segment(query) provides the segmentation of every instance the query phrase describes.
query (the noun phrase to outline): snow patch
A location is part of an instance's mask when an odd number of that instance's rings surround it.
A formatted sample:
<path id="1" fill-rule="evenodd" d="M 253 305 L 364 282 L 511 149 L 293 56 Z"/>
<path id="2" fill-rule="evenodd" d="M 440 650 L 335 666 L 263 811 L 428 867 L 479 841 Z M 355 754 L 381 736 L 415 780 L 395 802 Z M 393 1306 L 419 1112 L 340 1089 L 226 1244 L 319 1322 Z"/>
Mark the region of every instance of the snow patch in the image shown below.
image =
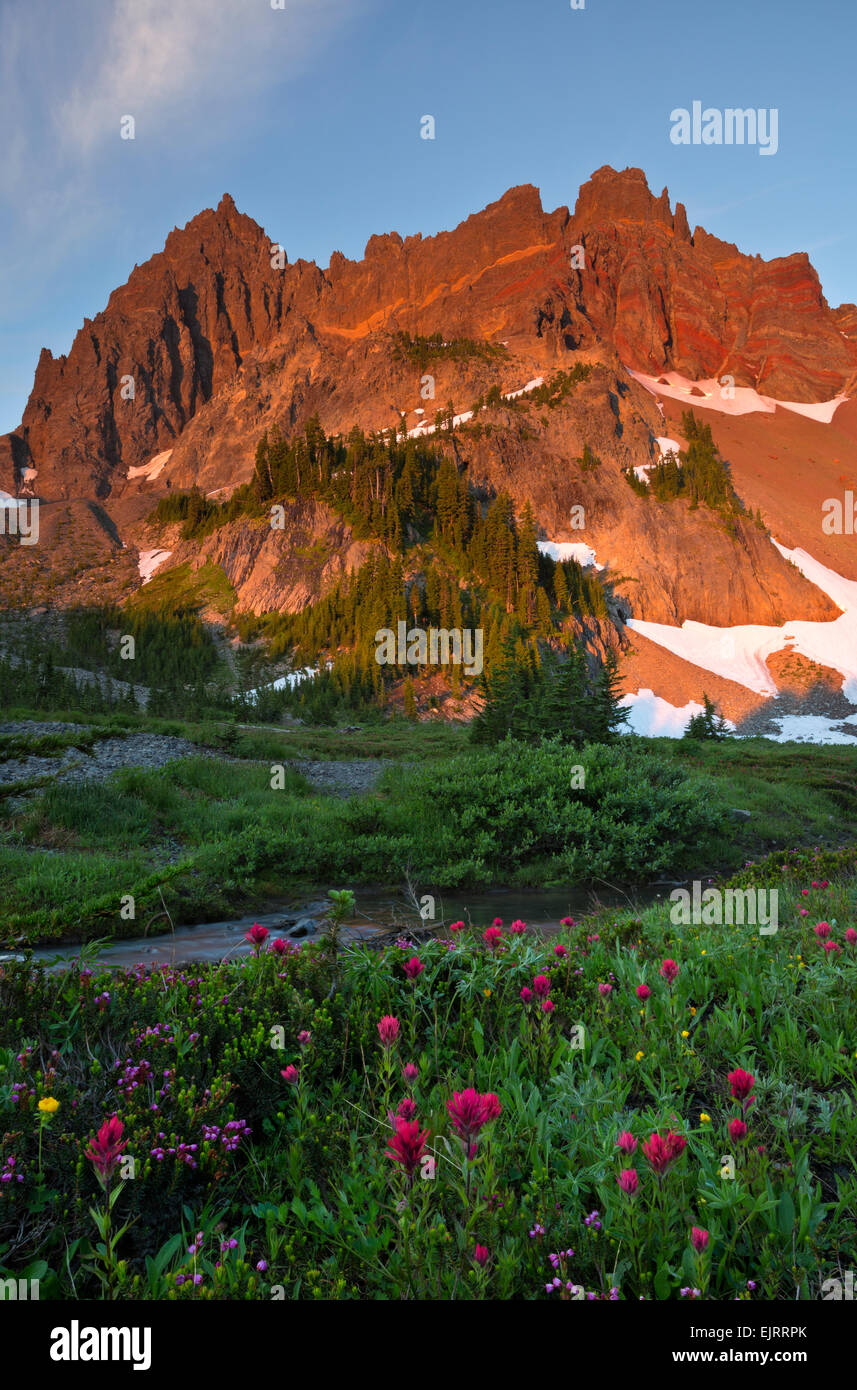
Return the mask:
<path id="1" fill-rule="evenodd" d="M 157 478 L 171 457 L 172 450 L 167 450 L 154 457 L 147 463 L 138 467 L 133 467 L 128 470 L 127 476 L 129 480 L 144 476 L 148 482 Z"/>
<path id="2" fill-rule="evenodd" d="M 659 696 L 655 695 L 651 689 L 646 688 L 626 695 L 619 701 L 619 705 L 629 711 L 628 721 L 620 727 L 622 733 L 632 733 L 646 737 L 662 737 L 677 738 L 682 737 L 693 715 L 704 713 L 704 706 L 692 701 L 680 709 Z"/>
<path id="3" fill-rule="evenodd" d="M 857 582 L 848 580 L 814 559 L 801 548 L 789 550 L 774 540 L 773 544 L 785 558 L 792 561 L 808 580 L 830 597 L 842 611 L 840 617 L 827 622 L 791 621 L 781 626 L 745 625 L 722 628 L 690 621 L 679 627 L 631 619 L 628 626 L 692 664 L 744 686 L 759 695 L 772 696 L 779 693 L 764 662 L 771 654 L 784 649 L 796 652 L 809 660 L 839 672 L 844 677 L 843 694 L 847 700 L 857 704 Z"/>
<path id="4" fill-rule="evenodd" d="M 318 668 L 304 668 L 277 678 L 266 686 L 259 688 L 255 688 L 244 693 L 243 699 L 251 703 L 256 703 L 260 692 L 281 690 L 287 688 L 291 689 L 305 680 L 310 679 L 318 675 Z"/>
<path id="5" fill-rule="evenodd" d="M 831 719 L 823 716 L 803 715 L 784 715 L 776 719 L 780 731 L 775 734 L 769 733 L 764 736 L 776 742 L 808 742 L 816 744 L 836 744 L 857 746 L 857 728 L 850 734 L 844 731 L 842 726 L 850 724 L 857 725 L 857 715 L 847 716 L 843 719 Z"/>
<path id="6" fill-rule="evenodd" d="M 162 565 L 171 555 L 171 551 L 160 549 L 139 552 L 138 568 L 143 584 L 148 582 L 158 567 Z"/>
<path id="7" fill-rule="evenodd" d="M 544 384 L 544 377 L 536 377 L 519 389 L 509 392 L 502 393 L 502 398 L 506 400 L 512 400 L 522 396 L 536 389 Z M 434 424 L 430 424 L 427 419 L 422 419 L 415 427 L 407 432 L 407 438 L 421 438 L 434 433 L 438 427 Z M 453 421 L 454 428 L 465 423 L 473 418 L 474 413 L 471 409 L 459 415 L 455 415 Z M 423 415 L 423 410 L 419 408 L 414 413 Z"/>
<path id="8" fill-rule="evenodd" d="M 711 409 L 734 416 L 750 413 L 774 413 L 777 408 L 789 410 L 821 423 L 830 424 L 838 407 L 849 397 L 841 394 L 829 401 L 814 403 L 781 401 L 761 394 L 752 388 L 733 386 L 733 397 L 724 399 L 721 393 L 721 383 L 717 378 L 694 381 L 674 371 L 661 373 L 664 380 L 625 367 L 628 373 L 653 395 L 674 398 L 694 408 Z"/>
<path id="9" fill-rule="evenodd" d="M 598 563 L 594 549 L 585 543 L 581 542 L 560 542 L 540 541 L 536 543 L 539 552 L 549 557 L 556 562 L 567 560 L 574 560 L 584 568 L 593 566 L 599 571 L 605 569 L 604 565 Z"/>

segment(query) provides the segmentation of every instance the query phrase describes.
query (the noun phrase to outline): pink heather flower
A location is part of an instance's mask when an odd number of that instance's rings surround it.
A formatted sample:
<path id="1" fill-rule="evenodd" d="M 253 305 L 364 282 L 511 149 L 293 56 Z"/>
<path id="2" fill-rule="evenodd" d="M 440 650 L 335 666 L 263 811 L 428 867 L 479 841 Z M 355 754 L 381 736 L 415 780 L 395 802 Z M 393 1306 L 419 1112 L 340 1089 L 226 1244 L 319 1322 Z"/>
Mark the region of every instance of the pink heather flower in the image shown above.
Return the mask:
<path id="1" fill-rule="evenodd" d="M 255 922 L 251 929 L 245 935 L 244 939 L 256 948 L 258 948 L 262 946 L 270 934 L 267 928 Z"/>
<path id="2" fill-rule="evenodd" d="M 534 977 L 533 984 L 533 989 L 536 995 L 540 998 L 546 998 L 550 990 L 550 981 L 548 975 L 540 974 Z"/>
<path id="3" fill-rule="evenodd" d="M 636 987 L 636 994 L 638 999 L 642 1002 L 648 1000 L 651 995 L 651 990 L 647 984 L 643 983 Z"/>
<path id="4" fill-rule="evenodd" d="M 605 998 L 611 994 L 612 990 L 612 985 L 608 983 L 600 983 L 598 986 L 598 990 L 600 995 Z"/>
<path id="5" fill-rule="evenodd" d="M 487 1265 L 490 1258 L 488 1248 L 477 1243 L 473 1254 L 473 1258 L 476 1264 L 483 1268 Z"/>
<path id="6" fill-rule="evenodd" d="M 559 944 L 554 947 L 554 955 L 561 959 L 567 956 L 568 954 L 567 948 L 563 944 Z"/>
<path id="7" fill-rule="evenodd" d="M 532 991 L 528 987 L 524 986 L 520 992 L 520 997 L 525 1004 L 530 1002 L 533 997 Z"/>
<path id="8" fill-rule="evenodd" d="M 417 1111 L 416 1103 L 409 1097 L 405 1097 L 400 1102 L 397 1108 L 397 1116 L 402 1119 L 409 1120 L 415 1119 Z"/>
<path id="9" fill-rule="evenodd" d="M 299 1078 L 299 1073 L 297 1067 L 293 1065 L 289 1065 L 285 1069 L 281 1069 L 281 1075 L 288 1084 L 293 1085 L 297 1085 Z"/>
<path id="10" fill-rule="evenodd" d="M 750 1097 L 754 1087 L 755 1081 L 754 1076 L 740 1068 L 728 1073 L 728 1080 L 733 1098 L 743 1101 Z"/>
<path id="11" fill-rule="evenodd" d="M 617 1145 L 623 1153 L 629 1156 L 635 1152 L 638 1146 L 638 1142 L 631 1132 L 624 1131 L 619 1134 L 617 1141 Z"/>
<path id="12" fill-rule="evenodd" d="M 516 919 L 510 926 L 510 934 L 520 935 L 525 933 L 527 929 L 526 924 L 522 919 Z"/>
<path id="13" fill-rule="evenodd" d="M 700 1254 L 704 1252 L 708 1246 L 709 1242 L 709 1233 L 707 1230 L 693 1226 L 691 1232 L 691 1243 L 695 1251 Z"/>
<path id="14" fill-rule="evenodd" d="M 548 1014 L 552 1013 L 555 1009 L 555 1004 L 550 998 L 542 1000 L 541 1009 L 543 1013 Z"/>
<path id="15" fill-rule="evenodd" d="M 483 934 L 483 939 L 491 950 L 502 940 L 502 932 L 500 927 L 491 925 Z"/>
<path id="16" fill-rule="evenodd" d="M 575 921 L 572 916 L 568 916 L 561 919 L 561 926 L 571 927 L 575 925 Z"/>
<path id="17" fill-rule="evenodd" d="M 419 1073 L 418 1067 L 414 1064 L 409 1062 L 402 1068 L 403 1076 L 407 1084 L 411 1085 L 418 1079 Z"/>
<path id="18" fill-rule="evenodd" d="M 828 922 L 824 921 L 818 923 L 813 929 L 817 937 L 821 939 L 828 937 L 831 932 L 831 928 Z"/>
<path id="19" fill-rule="evenodd" d="M 425 967 L 417 956 L 412 956 L 408 961 L 403 964 L 403 970 L 406 977 L 410 980 L 415 980 L 423 971 Z"/>
<path id="20" fill-rule="evenodd" d="M 409 1179 L 413 1178 L 425 1151 L 429 1130 L 420 1130 L 418 1120 L 397 1117 L 395 1133 L 391 1139 L 385 1152 L 393 1161 L 399 1163 Z"/>
<path id="21" fill-rule="evenodd" d="M 122 1150 L 127 1146 L 127 1140 L 122 1140 L 124 1125 L 115 1114 L 103 1123 L 97 1134 L 85 1151 L 86 1155 L 92 1162 L 101 1183 L 106 1187 L 119 1162 Z"/>
<path id="22" fill-rule="evenodd" d="M 731 1121 L 728 1127 L 730 1136 L 733 1140 L 738 1141 L 742 1140 L 746 1137 L 748 1130 L 746 1123 L 742 1120 L 737 1118 Z"/>
<path id="23" fill-rule="evenodd" d="M 301 1030 L 297 1036 L 297 1040 L 300 1046 L 304 1048 L 309 1045 L 312 1036 L 308 1030 Z"/>
<path id="24" fill-rule="evenodd" d="M 500 1105 L 495 1096 L 488 1097 L 481 1095 L 473 1088 L 468 1088 L 463 1091 L 454 1093 L 452 1099 L 446 1102 L 446 1107 L 454 1129 L 466 1147 L 470 1147 L 482 1128 L 494 1115 L 495 1106 Z"/>
<path id="25" fill-rule="evenodd" d="M 659 972 L 666 981 L 670 985 L 674 982 L 679 972 L 678 964 L 675 960 L 668 958 L 663 961 Z"/>
<path id="26" fill-rule="evenodd" d="M 377 1026 L 382 1045 L 386 1048 L 391 1047 L 393 1043 L 397 1040 L 399 1033 L 399 1020 L 394 1016 L 387 1015 L 382 1017 Z"/>
<path id="27" fill-rule="evenodd" d="M 634 1168 L 625 1168 L 617 1176 L 617 1182 L 620 1188 L 626 1195 L 631 1196 L 635 1195 L 638 1189 L 639 1183 L 638 1174 Z"/>
<path id="28" fill-rule="evenodd" d="M 450 924 L 449 932 L 456 933 L 465 929 L 465 924 L 462 919 Z"/>

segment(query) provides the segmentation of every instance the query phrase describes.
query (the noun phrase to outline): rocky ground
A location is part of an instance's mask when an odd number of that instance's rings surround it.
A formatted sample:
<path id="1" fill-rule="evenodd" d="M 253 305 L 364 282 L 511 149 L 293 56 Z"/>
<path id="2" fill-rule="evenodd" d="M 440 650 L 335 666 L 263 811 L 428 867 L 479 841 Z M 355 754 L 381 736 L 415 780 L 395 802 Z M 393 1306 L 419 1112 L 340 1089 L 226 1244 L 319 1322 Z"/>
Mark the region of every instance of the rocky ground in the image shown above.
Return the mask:
<path id="1" fill-rule="evenodd" d="M 0 724 L 0 756 L 6 740 L 16 738 L 38 739 L 46 735 L 81 736 L 82 747 L 71 746 L 42 754 L 23 752 L 0 761 L 0 790 L 15 788 L 19 794 L 10 799 L 13 806 L 47 783 L 74 784 L 85 782 L 102 782 L 122 767 L 160 768 L 177 759 L 192 757 L 211 757 L 226 761 L 238 761 L 217 750 L 204 747 L 179 737 L 141 732 L 118 737 L 112 735 L 96 740 L 88 747 L 94 731 L 93 726 L 53 721 L 20 721 Z M 373 788 L 387 759 L 355 759 L 336 762 L 292 759 L 287 764 L 300 772 L 316 790 L 343 797 L 356 795 Z"/>

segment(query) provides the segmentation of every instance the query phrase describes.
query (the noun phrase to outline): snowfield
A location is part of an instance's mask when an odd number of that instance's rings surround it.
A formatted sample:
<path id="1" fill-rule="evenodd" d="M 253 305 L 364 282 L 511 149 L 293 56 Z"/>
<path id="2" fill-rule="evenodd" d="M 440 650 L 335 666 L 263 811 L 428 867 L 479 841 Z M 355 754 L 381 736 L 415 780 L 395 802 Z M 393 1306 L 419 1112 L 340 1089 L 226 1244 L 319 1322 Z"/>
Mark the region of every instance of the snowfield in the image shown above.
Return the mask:
<path id="1" fill-rule="evenodd" d="M 797 548 L 790 551 L 773 540 L 780 553 L 795 564 L 810 582 L 827 594 L 842 611 L 841 616 L 828 622 L 791 621 L 780 627 L 749 625 L 721 628 L 689 621 L 679 627 L 630 619 L 628 626 L 692 664 L 740 684 L 757 694 L 770 696 L 777 695 L 777 689 L 765 664 L 766 658 L 779 650 L 790 649 L 815 662 L 837 671 L 844 677 L 843 693 L 848 700 L 857 703 L 857 582 L 848 580 L 816 561 L 804 550 Z"/>
<path id="2" fill-rule="evenodd" d="M 792 621 L 778 627 L 749 625 L 721 628 L 690 621 L 679 627 L 630 619 L 628 626 L 688 662 L 742 685 L 757 694 L 771 698 L 779 692 L 765 664 L 765 658 L 782 649 L 794 651 L 812 661 L 836 671 L 843 676 L 842 694 L 852 703 L 857 703 L 857 582 L 843 578 L 799 548 L 791 550 L 773 541 L 780 554 L 792 561 L 810 582 L 827 594 L 842 611 L 840 616 L 827 622 Z M 621 703 L 631 709 L 631 729 L 654 736 L 677 736 L 671 729 L 682 731 L 698 706 L 690 705 L 680 710 L 644 689 L 625 697 Z M 822 743 L 850 743 L 855 740 L 842 727 L 857 724 L 857 713 L 839 720 L 815 715 L 776 716 L 779 732 L 768 736 L 780 741 L 802 741 Z"/>
<path id="3" fill-rule="evenodd" d="M 734 386 L 732 398 L 722 398 L 720 381 L 716 379 L 693 381 L 674 371 L 666 371 L 661 374 L 667 384 L 661 383 L 658 378 L 625 367 L 627 372 L 653 395 L 676 399 L 693 408 L 712 409 L 731 415 L 742 415 L 750 413 L 773 413 L 778 408 L 788 410 L 825 424 L 831 423 L 836 410 L 848 397 L 843 394 L 825 402 L 813 403 L 780 401 L 760 394 L 755 389 Z M 694 389 L 702 392 L 702 396 L 690 394 Z"/>

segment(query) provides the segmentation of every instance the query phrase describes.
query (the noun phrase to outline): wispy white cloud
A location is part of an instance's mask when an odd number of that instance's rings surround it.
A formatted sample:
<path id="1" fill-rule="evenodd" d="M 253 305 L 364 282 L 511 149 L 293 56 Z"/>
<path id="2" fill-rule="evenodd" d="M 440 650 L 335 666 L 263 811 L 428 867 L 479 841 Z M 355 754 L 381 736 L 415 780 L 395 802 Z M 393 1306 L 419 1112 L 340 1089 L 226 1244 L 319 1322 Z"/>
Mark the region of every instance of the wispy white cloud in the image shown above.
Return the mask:
<path id="1" fill-rule="evenodd" d="M 178 115 L 204 122 L 206 105 L 234 99 L 243 109 L 264 84 L 287 77 L 299 69 L 346 7 L 347 0 L 285 0 L 284 9 L 273 9 L 269 0 L 106 0 L 81 59 L 81 65 L 57 109 L 57 129 L 66 149 L 73 148 L 86 156 L 105 140 L 118 138 L 121 117 L 133 115 L 140 133 L 161 134 Z"/>
<path id="2" fill-rule="evenodd" d="M 282 10 L 268 0 L 43 0 L 0 0 L 0 317 L 7 325 L 40 319 L 68 265 L 97 258 L 103 245 L 121 243 L 128 227 L 127 199 L 117 192 L 116 157 L 129 149 L 120 143 L 120 121 L 129 114 L 136 119 L 136 148 L 145 158 L 146 178 L 180 156 L 189 163 L 216 159 L 219 136 L 251 133 L 272 90 L 307 68 L 345 23 L 354 23 L 376 0 L 285 0 Z M 0 383 L 6 387 L 13 357 L 0 350 Z"/>

